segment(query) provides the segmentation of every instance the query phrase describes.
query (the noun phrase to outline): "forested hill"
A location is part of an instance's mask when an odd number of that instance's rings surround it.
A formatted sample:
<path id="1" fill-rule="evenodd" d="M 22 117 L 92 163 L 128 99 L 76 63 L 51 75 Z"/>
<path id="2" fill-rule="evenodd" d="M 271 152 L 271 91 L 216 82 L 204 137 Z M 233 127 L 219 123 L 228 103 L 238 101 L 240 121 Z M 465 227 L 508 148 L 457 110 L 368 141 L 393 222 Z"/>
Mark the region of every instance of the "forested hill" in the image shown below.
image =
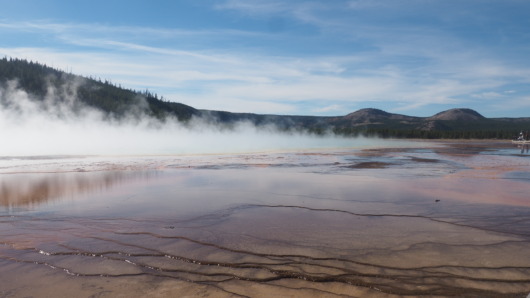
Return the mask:
<path id="1" fill-rule="evenodd" d="M 331 131 L 337 134 L 351 136 L 362 135 L 386 137 L 421 138 L 486 138 L 511 139 L 521 130 L 530 130 L 530 118 L 487 118 L 475 111 L 463 108 L 447 110 L 429 117 L 415 117 L 390 113 L 376 109 L 362 109 L 346 115 L 334 117 L 268 115 L 246 113 L 234 113 L 223 111 L 201 110 L 179 103 L 168 101 L 149 91 L 137 91 L 124 88 L 105 80 L 84 77 L 59 70 L 37 63 L 25 60 L 2 58 L 0 62 L 0 105 L 8 104 L 5 90 L 12 88 L 25 91 L 34 101 L 44 101 L 52 97 L 55 102 L 75 102 L 80 104 L 69 105 L 73 109 L 82 109 L 87 106 L 101 111 L 111 119 L 131 118 L 148 116 L 161 120 L 177 118 L 180 122 L 186 122 L 193 117 L 198 117 L 213 125 L 229 127 L 236 122 L 245 121 L 258 126 L 273 125 L 282 130 L 303 130 L 318 134 Z"/>
<path id="2" fill-rule="evenodd" d="M 99 79 L 87 78 L 55 69 L 38 63 L 24 60 L 3 58 L 0 62 L 0 86 L 6 88 L 8 83 L 16 83 L 17 88 L 31 94 L 35 100 L 43 100 L 50 95 L 50 90 L 54 90 L 54 98 L 59 101 L 66 101 L 72 97 L 84 104 L 104 112 L 109 116 L 118 119 L 133 113 L 144 112 L 148 115 L 161 119 L 171 115 L 183 121 L 199 113 L 196 109 L 183 104 L 162 100 L 157 95 L 148 91 L 140 92 L 123 88 L 110 82 Z"/>

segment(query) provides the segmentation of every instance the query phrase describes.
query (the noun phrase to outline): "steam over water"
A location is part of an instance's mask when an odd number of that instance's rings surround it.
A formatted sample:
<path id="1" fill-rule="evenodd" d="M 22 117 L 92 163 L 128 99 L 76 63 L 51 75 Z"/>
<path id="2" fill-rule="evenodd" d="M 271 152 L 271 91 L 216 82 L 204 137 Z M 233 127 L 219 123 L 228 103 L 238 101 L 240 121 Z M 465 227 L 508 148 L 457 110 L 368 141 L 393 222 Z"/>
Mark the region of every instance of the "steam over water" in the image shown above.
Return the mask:
<path id="1" fill-rule="evenodd" d="M 331 134 L 317 136 L 301 132 L 280 132 L 273 124 L 258 127 L 246 122 L 236 123 L 229 129 L 211 119 L 201 118 L 193 118 L 184 124 L 173 117 L 163 121 L 147 116 L 142 107 L 146 105 L 143 98 L 139 97 L 137 105 L 131 107 L 130 116 L 117 120 L 110 119 L 100 111 L 89 107 L 80 102 L 76 96 L 78 87 L 83 81 L 70 81 L 59 90 L 49 86 L 47 95 L 43 98 L 38 99 L 18 88 L 15 80 L 3 86 L 0 85 L 0 135 L 4 140 L 0 149 L 0 156 L 92 155 L 146 155 L 232 153 L 319 148 L 330 148 L 388 146 L 386 141 L 362 138 L 352 139 L 338 137 Z"/>
<path id="2" fill-rule="evenodd" d="M 4 158 L 0 163 L 0 296 L 13 297 L 38 296 L 114 297 L 120 295 L 131 297 L 160 296 L 270 297 L 275 296 L 318 297 L 326 296 L 381 297 L 433 295 L 467 297 L 525 297 L 530 291 L 530 203 L 528 199 L 529 179 L 523 174 L 530 169 L 530 161 L 515 148 L 486 144 L 427 144 L 410 142 L 393 148 L 340 149 L 238 154 L 131 157 L 92 157 Z"/>

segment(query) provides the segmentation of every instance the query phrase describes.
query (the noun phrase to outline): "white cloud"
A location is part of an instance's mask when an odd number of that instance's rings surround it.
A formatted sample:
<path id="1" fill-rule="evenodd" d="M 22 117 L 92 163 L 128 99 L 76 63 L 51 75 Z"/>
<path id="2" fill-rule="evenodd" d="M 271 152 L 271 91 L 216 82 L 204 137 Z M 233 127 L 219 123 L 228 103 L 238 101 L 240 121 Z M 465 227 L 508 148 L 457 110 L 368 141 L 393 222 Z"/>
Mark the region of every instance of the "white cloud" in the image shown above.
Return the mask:
<path id="1" fill-rule="evenodd" d="M 327 106 L 320 108 L 314 109 L 313 111 L 320 114 L 320 113 L 337 112 L 342 112 L 343 110 L 343 109 L 340 105 L 334 104 L 332 105 Z"/>
<path id="2" fill-rule="evenodd" d="M 530 107 L 530 96 L 526 95 L 522 96 L 508 96 L 499 100 L 492 101 L 489 105 L 483 107 L 484 108 L 496 113 L 500 116 L 496 117 L 505 117 L 509 114 L 513 115 L 507 117 L 529 117 L 530 115 L 529 111 Z"/>
<path id="3" fill-rule="evenodd" d="M 269 0 L 270 1 L 256 0 L 227 0 L 222 3 L 215 5 L 215 8 L 219 9 L 228 10 L 235 10 L 246 14 L 253 15 L 267 15 L 274 14 L 286 11 L 290 8 L 289 2 Z"/>
<path id="4" fill-rule="evenodd" d="M 80 33 L 84 35 L 88 34 L 97 36 L 101 36 L 103 34 L 107 36 L 114 35 L 122 35 L 126 34 L 136 36 L 153 37 L 153 35 L 158 38 L 192 35 L 212 34 L 215 32 L 220 33 L 219 31 L 211 30 L 207 31 L 174 29 L 139 26 L 115 26 L 100 24 L 74 23 L 61 23 L 45 21 L 27 21 L 23 22 L 0 22 L 0 29 L 7 29 L 17 31 L 49 33 L 59 34 L 62 33 Z M 244 31 L 230 30 L 228 32 L 239 32 L 243 35 Z"/>
<path id="5" fill-rule="evenodd" d="M 484 92 L 482 93 L 474 94 L 470 95 L 475 98 L 486 99 L 497 99 L 503 97 L 503 94 L 496 92 Z"/>
<path id="6" fill-rule="evenodd" d="M 321 55 L 299 55 L 295 52 L 286 52 L 282 55 L 269 53 L 265 50 L 258 52 L 235 46 L 229 50 L 219 48 L 215 42 L 206 42 L 212 37 L 220 40 L 243 36 L 255 38 L 267 34 L 240 30 L 187 30 L 160 28 L 82 24 L 66 24 L 39 22 L 13 23 L 0 23 L 0 30 L 9 30 L 23 33 L 27 31 L 56 36 L 57 44 L 44 47 L 0 48 L 0 54 L 39 61 L 58 68 L 87 76 L 101 77 L 130 88 L 142 90 L 148 88 L 164 97 L 200 108 L 228 110 L 242 112 L 262 112 L 297 113 L 296 104 L 305 101 L 317 101 L 319 107 L 377 102 L 399 104 L 404 111 L 431 104 L 450 104 L 461 105 L 502 93 L 512 83 L 524 84 L 530 82 L 530 69 L 524 65 L 513 65 L 488 51 L 439 29 L 401 25 L 392 27 L 361 23 L 338 18 L 333 20 L 317 8 L 323 4 L 311 2 L 255 1 L 230 0 L 217 5 L 218 9 L 244 11 L 250 14 L 287 14 L 300 21 L 334 29 L 335 36 L 365 43 L 370 49 L 337 54 L 331 51 Z M 330 10 L 348 4 L 355 7 L 381 5 L 378 1 L 354 1 L 328 5 Z M 198 36 L 204 42 L 201 47 L 193 48 L 184 46 L 187 40 Z M 328 112 L 332 109 L 312 108 L 316 112 Z M 179 39 L 178 43 L 165 41 Z M 292 36 L 285 36 L 281 38 L 297 38 Z"/>
<path id="7" fill-rule="evenodd" d="M 298 22 L 314 25 L 323 28 L 341 24 L 334 19 L 320 16 L 318 12 L 327 11 L 331 11 L 335 9 L 347 9 L 347 3 L 343 1 L 328 1 L 324 2 L 308 1 L 291 1 L 269 0 L 225 0 L 224 2 L 215 6 L 218 9 L 236 11 L 247 16 L 262 18 L 280 17 L 289 17 Z"/>

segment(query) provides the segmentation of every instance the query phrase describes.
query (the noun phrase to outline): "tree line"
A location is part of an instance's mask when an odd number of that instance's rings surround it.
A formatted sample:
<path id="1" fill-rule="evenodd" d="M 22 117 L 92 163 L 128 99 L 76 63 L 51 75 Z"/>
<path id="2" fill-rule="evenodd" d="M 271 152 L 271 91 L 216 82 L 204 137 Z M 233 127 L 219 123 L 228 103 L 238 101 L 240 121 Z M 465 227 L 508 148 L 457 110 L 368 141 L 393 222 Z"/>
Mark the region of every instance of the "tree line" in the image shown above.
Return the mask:
<path id="1" fill-rule="evenodd" d="M 130 117 L 132 114 L 140 112 L 159 119 L 164 119 L 169 116 L 173 116 L 182 121 L 190 119 L 192 115 L 196 113 L 195 109 L 183 104 L 167 101 L 148 90 L 140 91 L 123 88 L 107 80 L 96 79 L 91 77 L 87 78 L 69 73 L 32 61 L 4 57 L 0 62 L 0 84 L 4 85 L 10 81 L 16 81 L 19 88 L 32 95 L 37 100 L 43 100 L 48 93 L 50 87 L 60 91 L 56 96 L 58 101 L 66 101 L 68 96 L 73 96 L 82 103 L 100 110 L 114 118 Z"/>

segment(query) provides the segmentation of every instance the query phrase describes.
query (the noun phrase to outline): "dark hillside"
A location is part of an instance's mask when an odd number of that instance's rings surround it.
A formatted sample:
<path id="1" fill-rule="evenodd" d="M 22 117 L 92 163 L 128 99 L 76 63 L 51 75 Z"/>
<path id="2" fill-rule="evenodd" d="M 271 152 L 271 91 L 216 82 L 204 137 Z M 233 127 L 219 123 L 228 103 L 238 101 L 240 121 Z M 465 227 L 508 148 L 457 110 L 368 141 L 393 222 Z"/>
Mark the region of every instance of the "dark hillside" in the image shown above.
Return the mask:
<path id="1" fill-rule="evenodd" d="M 189 106 L 178 103 L 163 101 L 155 94 L 148 92 L 139 92 L 122 88 L 107 81 L 96 80 L 64 72 L 45 65 L 24 60 L 2 58 L 0 62 L 0 83 L 3 87 L 10 82 L 16 82 L 18 88 L 32 95 L 35 100 L 43 100 L 49 94 L 50 90 L 54 90 L 54 100 L 67 102 L 69 98 L 74 97 L 82 103 L 102 111 L 111 117 L 119 119 L 140 112 L 162 119 L 168 116 L 174 116 L 181 120 L 188 120 L 192 115 L 199 114 L 197 110 Z"/>

